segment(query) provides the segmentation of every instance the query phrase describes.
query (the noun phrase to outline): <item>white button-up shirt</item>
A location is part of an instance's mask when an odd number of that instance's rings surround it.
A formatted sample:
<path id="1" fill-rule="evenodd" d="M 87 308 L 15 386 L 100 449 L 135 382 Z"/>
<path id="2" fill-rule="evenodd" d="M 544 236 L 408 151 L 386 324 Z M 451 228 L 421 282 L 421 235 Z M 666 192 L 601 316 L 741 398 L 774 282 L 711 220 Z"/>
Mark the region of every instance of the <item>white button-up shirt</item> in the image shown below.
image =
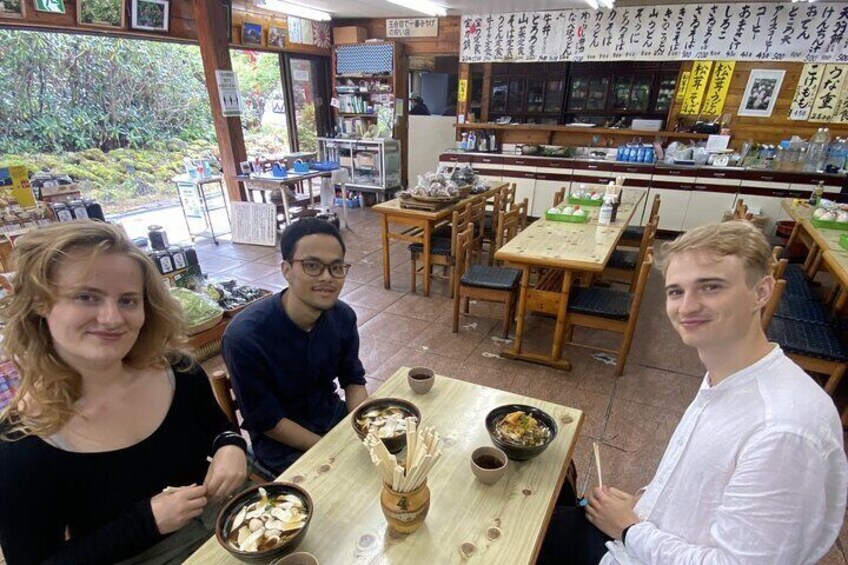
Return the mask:
<path id="1" fill-rule="evenodd" d="M 834 543 L 843 521 L 848 493 L 848 464 L 844 450 L 841 422 L 831 398 L 776 346 L 764 358 L 710 388 L 707 375 L 694 401 L 687 409 L 673 435 L 655 475 L 634 509 L 642 521 L 628 530 L 626 547 L 619 541 L 609 543 L 602 565 L 681 564 L 728 564 L 795 565 L 816 563 Z"/>

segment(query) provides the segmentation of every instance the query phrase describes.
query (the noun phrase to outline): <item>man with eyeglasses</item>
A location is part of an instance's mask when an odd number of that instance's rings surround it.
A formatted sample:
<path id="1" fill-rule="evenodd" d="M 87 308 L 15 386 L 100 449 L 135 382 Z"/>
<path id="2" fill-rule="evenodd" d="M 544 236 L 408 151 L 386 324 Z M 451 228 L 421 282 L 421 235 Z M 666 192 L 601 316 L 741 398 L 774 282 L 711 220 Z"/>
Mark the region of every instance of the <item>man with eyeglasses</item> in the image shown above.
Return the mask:
<path id="1" fill-rule="evenodd" d="M 367 397 L 363 366 L 359 359 L 359 341 L 355 312 L 338 298 L 350 265 L 344 261 L 345 246 L 339 231 L 331 224 L 318 218 L 304 218 L 287 227 L 281 237 L 282 273 L 288 284 L 287 289 L 244 310 L 228 326 L 222 342 L 222 354 L 228 368 L 245 428 L 250 434 L 255 455 L 264 466 L 277 473 L 281 473 Z M 344 402 L 338 394 L 336 380 L 345 393 Z"/>

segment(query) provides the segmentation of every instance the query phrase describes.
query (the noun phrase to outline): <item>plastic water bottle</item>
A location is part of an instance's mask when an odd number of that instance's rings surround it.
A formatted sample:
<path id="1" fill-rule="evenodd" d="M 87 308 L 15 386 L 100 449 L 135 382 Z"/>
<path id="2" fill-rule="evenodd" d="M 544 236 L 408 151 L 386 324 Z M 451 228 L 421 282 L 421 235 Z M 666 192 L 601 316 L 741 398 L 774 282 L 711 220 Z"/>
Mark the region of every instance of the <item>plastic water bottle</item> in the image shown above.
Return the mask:
<path id="1" fill-rule="evenodd" d="M 621 145 L 618 148 L 616 156 L 616 161 L 620 162 L 625 160 L 624 158 L 624 154 L 627 146 Z"/>
<path id="2" fill-rule="evenodd" d="M 838 170 L 846 168 L 846 160 L 848 160 L 848 139 L 838 138 L 830 145 L 828 157 L 825 164 L 825 167 L 829 166 L 834 167 Z"/>
<path id="3" fill-rule="evenodd" d="M 807 156 L 807 170 L 813 172 L 823 170 L 827 156 L 828 147 L 830 143 L 831 137 L 828 128 L 820 128 L 817 132 L 811 139 L 808 145 Z"/>
<path id="4" fill-rule="evenodd" d="M 611 195 L 605 195 L 602 205 L 599 212 L 598 221 L 599 225 L 608 225 L 611 223 L 612 219 L 613 208 L 612 204 Z"/>

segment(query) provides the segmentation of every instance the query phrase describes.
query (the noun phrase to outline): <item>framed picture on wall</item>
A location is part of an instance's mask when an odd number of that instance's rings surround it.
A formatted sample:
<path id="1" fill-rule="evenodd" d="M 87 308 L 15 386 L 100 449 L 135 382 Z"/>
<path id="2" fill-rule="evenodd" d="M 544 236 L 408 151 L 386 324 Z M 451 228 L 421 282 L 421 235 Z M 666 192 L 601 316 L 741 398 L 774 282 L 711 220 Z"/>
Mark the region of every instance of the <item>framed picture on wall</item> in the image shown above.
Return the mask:
<path id="1" fill-rule="evenodd" d="M 222 0 L 222 4 L 224 8 L 228 42 L 232 42 L 232 0 Z"/>
<path id="2" fill-rule="evenodd" d="M 741 116 L 764 117 L 771 117 L 786 71 L 781 70 L 752 70 L 737 114 Z"/>
<path id="3" fill-rule="evenodd" d="M 125 14 L 125 0 L 78 0 L 77 5 L 77 21 L 80 26 L 85 26 L 107 28 L 118 28 L 122 29 L 126 27 Z"/>
<path id="4" fill-rule="evenodd" d="M 66 14 L 66 9 L 64 4 L 64 0 L 35 0 L 34 7 L 36 11 L 42 12 L 62 14 Z"/>
<path id="5" fill-rule="evenodd" d="M 268 46 L 279 48 L 285 48 L 285 44 L 286 32 L 285 28 L 280 27 L 270 26 L 268 33 Z"/>
<path id="6" fill-rule="evenodd" d="M 131 29 L 161 32 L 168 32 L 169 26 L 169 0 L 131 0 Z"/>
<path id="7" fill-rule="evenodd" d="M 0 18 L 7 18 L 22 19 L 25 15 L 25 0 L 0 0 Z"/>
<path id="8" fill-rule="evenodd" d="M 245 22 L 242 26 L 241 39 L 241 43 L 247 45 L 253 45 L 262 46 L 262 25 L 260 24 L 249 23 Z"/>

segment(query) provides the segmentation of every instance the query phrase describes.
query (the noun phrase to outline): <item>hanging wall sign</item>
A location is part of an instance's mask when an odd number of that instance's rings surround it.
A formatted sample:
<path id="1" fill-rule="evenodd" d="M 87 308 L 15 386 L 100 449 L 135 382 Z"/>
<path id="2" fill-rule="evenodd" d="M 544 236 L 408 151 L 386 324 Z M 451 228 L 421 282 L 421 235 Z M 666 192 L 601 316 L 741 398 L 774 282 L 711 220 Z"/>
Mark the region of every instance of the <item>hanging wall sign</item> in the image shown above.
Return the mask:
<path id="1" fill-rule="evenodd" d="M 842 87 L 848 73 L 848 65 L 829 64 L 825 66 L 819 88 L 814 100 L 811 112 L 809 117 L 809 121 L 814 122 L 829 122 L 834 115 L 839 104 L 842 91 Z"/>
<path id="2" fill-rule="evenodd" d="M 765 61 L 848 62 L 848 2 L 823 2 L 814 4 L 761 3 L 717 4 L 695 4 L 616 8 L 612 10 L 581 9 L 553 11 L 466 15 L 461 18 L 460 62 L 584 61 L 677 59 L 682 60 L 707 59 Z"/>
<path id="3" fill-rule="evenodd" d="M 386 38 L 392 38 L 425 37 L 438 37 L 438 17 L 430 18 L 414 18 L 386 19 Z"/>
<path id="4" fill-rule="evenodd" d="M 458 87 L 457 102 L 467 102 L 467 93 L 468 79 L 460 79 L 458 83 Z"/>
<path id="5" fill-rule="evenodd" d="M 707 88 L 709 75 L 712 68 L 713 62 L 709 61 L 696 61 L 693 65 L 683 100 L 683 105 L 681 109 L 681 114 L 686 115 L 695 115 L 699 114 L 704 96 Z"/>
<path id="6" fill-rule="evenodd" d="M 819 88 L 823 72 L 825 65 L 819 64 L 805 64 L 797 85 L 791 106 L 789 117 L 792 120 L 807 120 L 810 114 L 815 95 Z"/>
<path id="7" fill-rule="evenodd" d="M 675 100 L 678 102 L 682 101 L 684 97 L 685 91 L 687 87 L 690 75 L 690 71 L 686 71 L 681 73 L 681 77 L 676 91 Z"/>
<path id="8" fill-rule="evenodd" d="M 848 77 L 843 82 L 842 91 L 838 105 L 831 120 L 831 123 L 848 124 Z"/>
<path id="9" fill-rule="evenodd" d="M 703 106 L 700 113 L 707 116 L 716 116 L 721 114 L 724 107 L 731 80 L 736 63 L 733 61 L 718 61 L 715 65 L 710 83 L 705 94 Z"/>
<path id="10" fill-rule="evenodd" d="M 215 70 L 220 102 L 222 110 L 222 115 L 226 117 L 238 116 L 242 116 L 242 102 L 237 79 L 236 73 L 232 71 Z"/>

